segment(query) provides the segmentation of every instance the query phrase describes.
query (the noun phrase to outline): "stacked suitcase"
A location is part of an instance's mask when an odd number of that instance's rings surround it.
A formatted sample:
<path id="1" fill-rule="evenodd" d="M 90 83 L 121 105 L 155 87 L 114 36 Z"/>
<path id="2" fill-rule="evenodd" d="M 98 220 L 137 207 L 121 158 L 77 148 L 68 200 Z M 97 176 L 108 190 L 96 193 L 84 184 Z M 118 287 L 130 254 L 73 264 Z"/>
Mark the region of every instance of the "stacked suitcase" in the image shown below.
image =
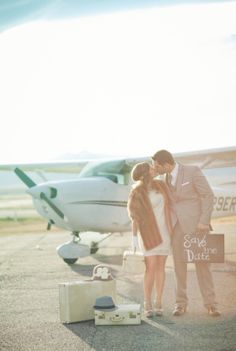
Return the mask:
<path id="1" fill-rule="evenodd" d="M 111 295 L 116 301 L 116 281 L 112 277 L 111 272 L 109 267 L 97 265 L 93 272 L 93 277 L 90 279 L 71 282 L 59 283 L 59 301 L 60 319 L 62 323 L 69 323 L 89 320 L 94 319 L 94 310 L 93 306 L 97 297 L 104 295 Z"/>
<path id="2" fill-rule="evenodd" d="M 141 308 L 139 304 L 120 304 L 116 305 L 116 310 L 112 311 L 103 311 L 95 309 L 95 324 L 98 325 L 137 325 L 141 323 Z"/>
<path id="3" fill-rule="evenodd" d="M 70 323 L 90 320 L 95 318 L 95 325 L 118 325 L 127 324 L 132 325 L 141 323 L 141 308 L 139 304 L 128 304 L 124 305 L 118 304 L 114 311 L 109 310 L 101 311 L 94 308 L 95 303 L 98 298 L 104 296 L 108 296 L 116 302 L 117 297 L 116 294 L 116 282 L 113 278 L 111 272 L 110 267 L 103 265 L 97 265 L 93 271 L 93 275 L 91 279 L 60 283 L 59 286 L 59 303 L 60 321 L 63 323 Z"/>

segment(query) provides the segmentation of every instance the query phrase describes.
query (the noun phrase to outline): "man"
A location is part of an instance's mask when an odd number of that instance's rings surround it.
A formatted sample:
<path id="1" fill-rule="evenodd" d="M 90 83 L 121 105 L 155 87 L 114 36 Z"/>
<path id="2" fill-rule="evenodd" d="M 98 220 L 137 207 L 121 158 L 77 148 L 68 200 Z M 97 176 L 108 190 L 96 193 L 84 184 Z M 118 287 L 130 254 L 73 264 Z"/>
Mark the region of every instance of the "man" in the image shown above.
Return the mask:
<path id="1" fill-rule="evenodd" d="M 180 316 L 185 314 L 188 300 L 187 295 L 187 263 L 183 261 L 184 253 L 183 240 L 185 234 L 193 234 L 197 233 L 199 236 L 207 234 L 210 229 L 210 220 L 213 207 L 213 203 L 214 195 L 205 177 L 199 167 L 187 165 L 182 165 L 176 162 L 171 153 L 165 150 L 160 150 L 152 156 L 153 165 L 157 173 L 161 175 L 165 174 L 165 180 L 168 187 L 170 196 L 176 217 L 174 221 L 174 227 L 172 243 L 174 264 L 176 280 L 176 302 L 173 314 L 175 316 Z M 214 288 L 212 276 L 210 269 L 209 263 L 203 261 L 199 261 L 195 263 L 198 281 L 204 305 L 207 309 L 210 316 L 221 316 L 216 305 Z"/>

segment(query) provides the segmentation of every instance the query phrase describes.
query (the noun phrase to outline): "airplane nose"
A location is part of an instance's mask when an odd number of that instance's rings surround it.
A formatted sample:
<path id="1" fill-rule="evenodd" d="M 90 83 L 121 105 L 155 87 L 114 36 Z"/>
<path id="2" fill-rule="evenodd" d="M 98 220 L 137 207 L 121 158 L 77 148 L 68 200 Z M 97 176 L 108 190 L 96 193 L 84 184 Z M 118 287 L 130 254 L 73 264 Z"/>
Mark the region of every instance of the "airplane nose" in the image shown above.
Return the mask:
<path id="1" fill-rule="evenodd" d="M 45 185 L 38 185 L 28 189 L 27 191 L 33 198 L 37 199 L 42 200 L 47 203 L 56 214 L 61 218 L 67 221 L 67 219 L 61 209 L 57 207 L 57 205 L 52 201 L 50 200 L 55 198 L 57 194 L 57 190 L 56 188 Z"/>

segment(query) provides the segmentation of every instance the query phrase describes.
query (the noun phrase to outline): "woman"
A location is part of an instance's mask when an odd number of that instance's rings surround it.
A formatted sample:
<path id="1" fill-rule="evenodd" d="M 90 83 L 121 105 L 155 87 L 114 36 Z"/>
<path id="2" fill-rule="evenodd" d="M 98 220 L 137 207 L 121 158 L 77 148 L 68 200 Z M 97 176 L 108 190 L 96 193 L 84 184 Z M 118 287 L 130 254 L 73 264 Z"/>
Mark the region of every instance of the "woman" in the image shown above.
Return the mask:
<path id="1" fill-rule="evenodd" d="M 160 316 L 163 314 L 162 303 L 162 299 L 165 277 L 165 265 L 167 257 L 171 249 L 170 245 L 172 229 L 170 211 L 170 205 L 166 185 L 160 180 L 153 179 L 156 175 L 154 170 L 150 164 L 145 161 L 134 166 L 131 174 L 132 178 L 136 183 L 130 193 L 128 203 L 128 212 L 132 221 L 133 243 L 135 249 L 138 248 L 138 239 L 137 234 L 140 233 L 141 239 L 141 244 L 145 259 L 146 270 L 144 277 L 144 306 L 146 317 L 150 318 L 155 314 Z M 156 289 L 156 298 L 153 311 L 152 299 L 152 291 L 155 283 Z"/>

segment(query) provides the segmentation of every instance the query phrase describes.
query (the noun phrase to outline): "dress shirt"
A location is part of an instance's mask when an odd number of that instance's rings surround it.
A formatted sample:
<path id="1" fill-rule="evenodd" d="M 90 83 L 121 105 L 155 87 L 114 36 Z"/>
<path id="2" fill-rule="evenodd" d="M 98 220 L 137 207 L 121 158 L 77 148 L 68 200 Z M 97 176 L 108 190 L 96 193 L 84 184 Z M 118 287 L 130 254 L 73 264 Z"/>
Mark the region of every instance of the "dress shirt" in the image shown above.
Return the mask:
<path id="1" fill-rule="evenodd" d="M 175 163 L 175 167 L 174 168 L 170 174 L 171 174 L 171 185 L 174 186 L 175 186 L 178 174 L 179 166 L 179 164 L 177 163 Z"/>

